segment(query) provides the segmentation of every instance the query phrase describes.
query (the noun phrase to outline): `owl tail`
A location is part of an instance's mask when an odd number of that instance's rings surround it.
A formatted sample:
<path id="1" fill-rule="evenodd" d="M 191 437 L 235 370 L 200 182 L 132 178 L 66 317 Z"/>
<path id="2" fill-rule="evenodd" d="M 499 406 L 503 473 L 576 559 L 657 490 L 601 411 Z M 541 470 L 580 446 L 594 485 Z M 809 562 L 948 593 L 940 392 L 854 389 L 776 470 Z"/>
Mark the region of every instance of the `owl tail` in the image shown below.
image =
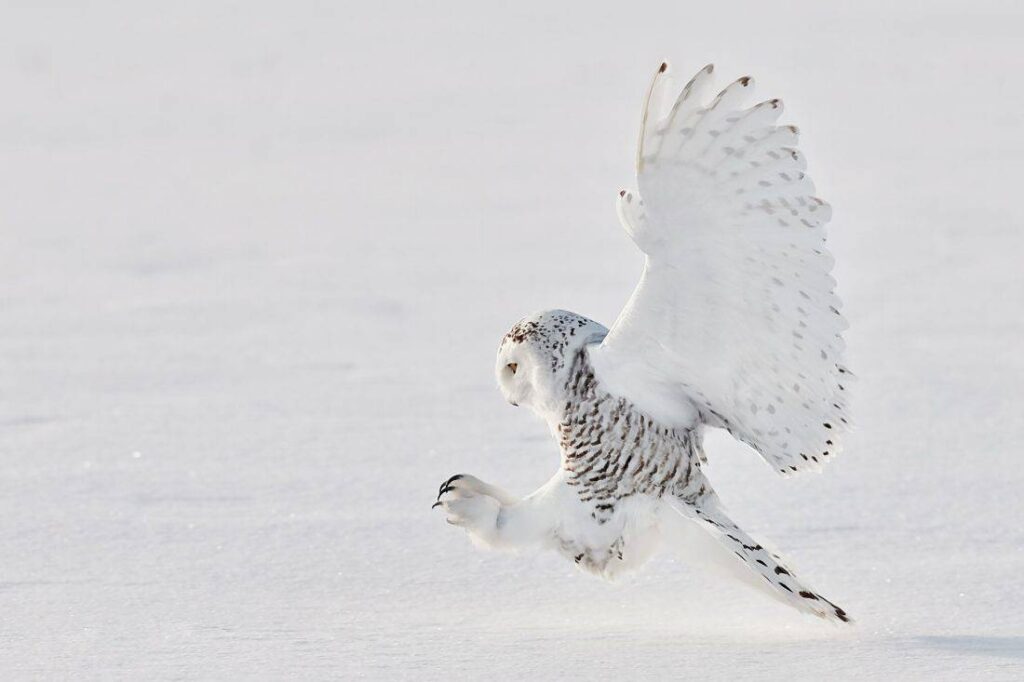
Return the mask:
<path id="1" fill-rule="evenodd" d="M 698 563 L 725 573 L 764 594 L 799 610 L 830 621 L 848 623 L 853 621 L 844 610 L 799 581 L 790 569 L 783 565 L 781 558 L 765 548 L 736 525 L 720 508 L 716 496 L 712 493 L 693 504 L 678 498 L 666 497 L 662 528 L 664 538 L 682 552 L 684 559 L 689 563 Z"/>

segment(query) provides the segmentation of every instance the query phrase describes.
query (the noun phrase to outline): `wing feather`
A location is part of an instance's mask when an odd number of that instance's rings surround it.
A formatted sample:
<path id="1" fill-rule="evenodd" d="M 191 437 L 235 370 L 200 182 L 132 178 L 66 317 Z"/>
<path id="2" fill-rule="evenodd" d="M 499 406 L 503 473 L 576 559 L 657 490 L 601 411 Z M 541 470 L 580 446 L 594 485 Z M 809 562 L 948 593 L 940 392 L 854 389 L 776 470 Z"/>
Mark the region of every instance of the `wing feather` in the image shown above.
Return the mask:
<path id="1" fill-rule="evenodd" d="M 777 98 L 743 109 L 754 82 L 748 77 L 737 79 L 708 102 L 713 66 L 704 67 L 673 99 L 667 65 L 662 65 L 652 82 L 644 108 L 637 160 L 637 191 L 622 192 L 618 210 L 627 231 L 647 257 L 639 286 L 601 346 L 594 351 L 595 362 L 621 392 L 653 413 L 682 398 L 694 404 L 705 422 L 725 428 L 760 452 L 782 474 L 819 466 L 839 452 L 842 435 L 848 430 L 845 385 L 851 377 L 843 365 L 845 324 L 831 273 L 833 259 L 824 245 L 831 208 L 816 195 L 794 126 L 776 124 L 784 108 Z"/>

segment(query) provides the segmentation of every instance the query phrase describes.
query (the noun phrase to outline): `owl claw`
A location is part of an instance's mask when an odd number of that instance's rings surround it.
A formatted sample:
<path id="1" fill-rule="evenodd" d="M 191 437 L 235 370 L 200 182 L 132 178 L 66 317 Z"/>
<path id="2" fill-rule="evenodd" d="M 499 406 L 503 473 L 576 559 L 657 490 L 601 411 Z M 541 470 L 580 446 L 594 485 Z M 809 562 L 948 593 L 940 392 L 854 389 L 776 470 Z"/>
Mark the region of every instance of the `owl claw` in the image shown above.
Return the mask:
<path id="1" fill-rule="evenodd" d="M 441 507 L 446 515 L 446 520 L 449 524 L 463 527 L 473 535 L 482 538 L 490 537 L 495 530 L 497 517 L 502 502 L 492 494 L 500 492 L 496 489 L 473 476 L 458 474 L 445 481 L 441 486 L 437 501 L 432 505 L 432 509 Z"/>
<path id="2" fill-rule="evenodd" d="M 443 482 L 437 501 L 432 505 L 432 509 L 439 507 L 444 511 L 446 523 L 465 529 L 475 543 L 487 546 L 497 546 L 501 532 L 498 524 L 499 518 L 504 510 L 513 509 L 521 500 L 496 487 L 468 474 L 458 474 Z"/>
<path id="3" fill-rule="evenodd" d="M 438 500 L 441 495 L 451 489 L 451 484 L 456 481 L 464 477 L 464 474 L 457 474 L 452 476 L 440 485 L 438 495 Z"/>

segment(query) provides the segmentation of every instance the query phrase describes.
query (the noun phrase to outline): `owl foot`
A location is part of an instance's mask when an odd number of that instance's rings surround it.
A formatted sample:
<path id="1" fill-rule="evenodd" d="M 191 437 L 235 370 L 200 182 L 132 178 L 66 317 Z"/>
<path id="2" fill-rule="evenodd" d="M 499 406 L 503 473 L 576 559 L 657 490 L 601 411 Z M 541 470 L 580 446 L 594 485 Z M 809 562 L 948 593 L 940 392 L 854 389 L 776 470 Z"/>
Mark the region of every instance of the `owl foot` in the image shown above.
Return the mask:
<path id="1" fill-rule="evenodd" d="M 446 515 L 447 523 L 465 528 L 476 539 L 486 544 L 491 544 L 497 531 L 498 517 L 502 507 L 500 499 L 504 494 L 492 486 L 470 475 L 460 474 L 448 478 L 440 487 L 437 499 L 431 508 L 442 508 Z"/>

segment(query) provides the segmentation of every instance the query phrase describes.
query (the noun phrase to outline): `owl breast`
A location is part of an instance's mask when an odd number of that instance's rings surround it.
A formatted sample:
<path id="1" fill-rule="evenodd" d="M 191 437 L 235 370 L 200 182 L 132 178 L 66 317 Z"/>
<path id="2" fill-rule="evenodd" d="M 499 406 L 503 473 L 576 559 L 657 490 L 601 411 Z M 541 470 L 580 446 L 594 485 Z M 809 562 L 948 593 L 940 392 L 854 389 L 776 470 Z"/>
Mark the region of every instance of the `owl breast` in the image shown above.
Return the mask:
<path id="1" fill-rule="evenodd" d="M 684 499 L 704 494 L 705 480 L 700 468 L 704 458 L 700 445 L 701 433 L 696 425 L 689 428 L 665 426 L 639 410 L 627 400 L 613 395 L 603 389 L 596 377 L 585 348 L 575 356 L 566 387 L 567 398 L 557 432 L 567 484 L 574 488 L 579 498 L 590 510 L 592 518 L 599 524 L 608 523 L 623 500 L 638 495 L 659 498 L 667 493 Z"/>

